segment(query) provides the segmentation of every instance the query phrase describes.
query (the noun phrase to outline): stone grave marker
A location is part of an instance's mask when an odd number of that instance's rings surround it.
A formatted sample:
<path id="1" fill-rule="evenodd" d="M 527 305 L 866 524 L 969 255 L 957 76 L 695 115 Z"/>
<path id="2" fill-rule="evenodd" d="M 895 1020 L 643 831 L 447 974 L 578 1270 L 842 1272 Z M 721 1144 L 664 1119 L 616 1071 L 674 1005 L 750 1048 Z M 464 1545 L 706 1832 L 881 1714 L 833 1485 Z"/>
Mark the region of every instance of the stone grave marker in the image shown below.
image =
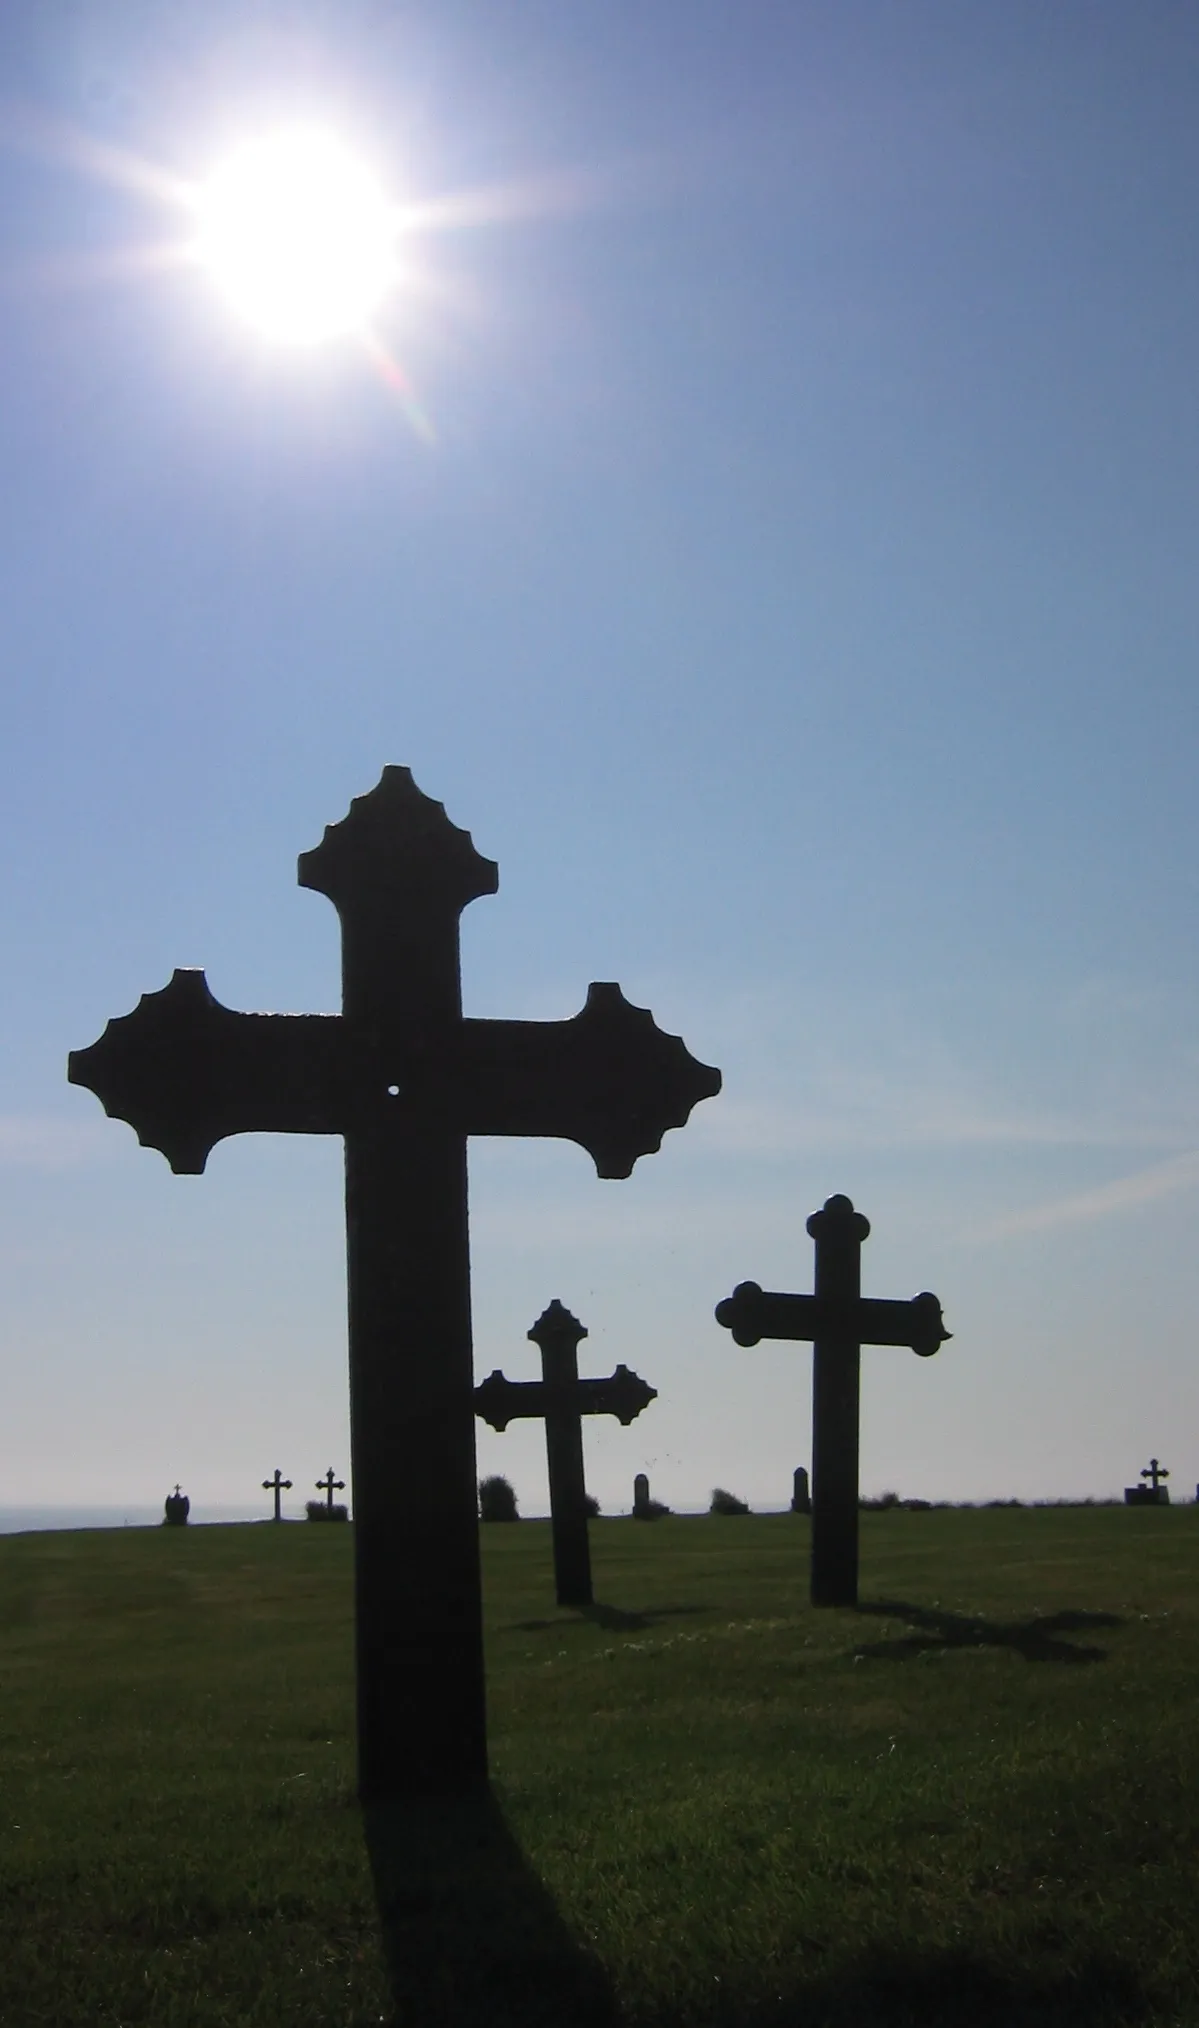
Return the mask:
<path id="1" fill-rule="evenodd" d="M 938 1299 L 927 1291 L 908 1301 L 868 1299 L 860 1295 L 860 1252 L 871 1226 L 846 1195 L 834 1195 L 806 1223 L 815 1244 L 814 1294 L 795 1295 L 766 1292 L 753 1282 L 742 1283 L 716 1308 L 716 1318 L 742 1347 L 756 1345 L 763 1337 L 813 1342 L 813 1371 L 811 1600 L 815 1606 L 853 1605 L 857 1601 L 860 1353 L 861 1344 L 908 1346 L 920 1356 L 932 1356 L 948 1338 Z"/>
<path id="2" fill-rule="evenodd" d="M 811 1514 L 812 1508 L 808 1470 L 802 1466 L 796 1468 L 793 1475 L 793 1490 L 791 1504 L 791 1511 L 796 1513 Z"/>
<path id="3" fill-rule="evenodd" d="M 650 1494 L 648 1476 L 644 1473 L 635 1474 L 634 1485 L 633 1512 L 635 1518 L 646 1518 L 649 1510 Z"/>
<path id="4" fill-rule="evenodd" d="M 608 1379 L 579 1379 L 576 1347 L 588 1334 L 586 1328 L 556 1298 L 526 1334 L 541 1349 L 542 1382 L 511 1382 L 498 1369 L 475 1389 L 476 1412 L 499 1432 L 517 1418 L 545 1418 L 556 1594 L 559 1605 L 581 1606 L 593 1604 L 581 1421 L 583 1415 L 612 1414 L 627 1427 L 656 1396 L 656 1391 L 621 1363 Z"/>
<path id="5" fill-rule="evenodd" d="M 342 922 L 343 1009 L 340 1015 L 241 1014 L 219 1004 L 200 971 L 181 971 L 69 1060 L 68 1075 L 167 1157 L 175 1173 L 200 1174 L 216 1142 L 243 1131 L 340 1134 L 345 1144 L 352 1471 L 353 1475 L 359 1795 L 368 1801 L 482 1789 L 487 1773 L 471 1348 L 466 1146 L 469 1134 L 561 1137 L 583 1145 L 604 1177 L 625 1177 L 721 1080 L 611 984 L 592 984 L 583 1010 L 571 1019 L 547 1023 L 463 1018 L 458 919 L 470 901 L 497 890 L 498 871 L 403 768 L 391 767 L 299 863 L 299 883 L 331 899 Z"/>
<path id="6" fill-rule="evenodd" d="M 263 1482 L 263 1490 L 274 1491 L 274 1520 L 277 1524 L 282 1521 L 281 1508 L 281 1489 L 291 1489 L 293 1483 L 288 1479 L 283 1479 L 277 1466 L 273 1478 Z"/>
<path id="7" fill-rule="evenodd" d="M 164 1520 L 166 1525 L 179 1526 L 187 1524 L 190 1507 L 190 1501 L 187 1495 L 181 1493 L 180 1486 L 176 1483 L 173 1494 L 167 1496 L 164 1505 Z"/>

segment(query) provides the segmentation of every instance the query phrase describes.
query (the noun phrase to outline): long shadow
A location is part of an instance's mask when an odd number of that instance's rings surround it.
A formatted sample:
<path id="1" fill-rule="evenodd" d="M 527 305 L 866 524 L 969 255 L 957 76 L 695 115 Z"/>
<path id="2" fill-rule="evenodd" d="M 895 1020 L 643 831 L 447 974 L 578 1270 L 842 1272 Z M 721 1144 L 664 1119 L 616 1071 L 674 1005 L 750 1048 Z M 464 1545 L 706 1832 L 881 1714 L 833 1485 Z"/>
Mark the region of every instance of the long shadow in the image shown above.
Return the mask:
<path id="1" fill-rule="evenodd" d="M 858 1604 L 859 1614 L 906 1621 L 915 1631 L 906 1636 L 871 1643 L 854 1651 L 868 1659 L 901 1661 L 923 1653 L 983 1647 L 1007 1648 L 1021 1655 L 1026 1661 L 1079 1665 L 1106 1660 L 1107 1650 L 1097 1646 L 1081 1646 L 1060 1638 L 1063 1634 L 1122 1625 L 1120 1617 L 1111 1613 L 1070 1611 L 1013 1622 L 995 1622 L 893 1600 L 879 1600 Z"/>
<path id="2" fill-rule="evenodd" d="M 391 2028 L 580 2028 L 608 2028 L 618 2017 L 603 1968 L 578 1945 L 557 1913 L 553 1901 L 524 1858 L 492 1794 L 366 1807 L 364 1825 L 392 1994 Z"/>
<path id="3" fill-rule="evenodd" d="M 968 1949 L 892 1949 L 868 1946 L 857 1961 L 824 1976 L 818 1974 L 772 1999 L 714 2015 L 721 2028 L 837 2028 L 1127 2028 L 1161 2018 L 1137 1971 L 1114 1955 L 1093 1952 L 1059 1968 L 1019 1967 Z"/>
<path id="4" fill-rule="evenodd" d="M 668 1618 L 702 1613 L 712 1609 L 706 1605 L 670 1605 L 636 1612 L 597 1602 L 589 1606 L 571 1608 L 578 1616 L 606 1629 L 618 1631 L 634 1631 L 645 1630 Z M 511 1623 L 510 1630 L 528 1632 L 550 1631 L 561 1628 L 562 1620 L 535 1619 Z"/>

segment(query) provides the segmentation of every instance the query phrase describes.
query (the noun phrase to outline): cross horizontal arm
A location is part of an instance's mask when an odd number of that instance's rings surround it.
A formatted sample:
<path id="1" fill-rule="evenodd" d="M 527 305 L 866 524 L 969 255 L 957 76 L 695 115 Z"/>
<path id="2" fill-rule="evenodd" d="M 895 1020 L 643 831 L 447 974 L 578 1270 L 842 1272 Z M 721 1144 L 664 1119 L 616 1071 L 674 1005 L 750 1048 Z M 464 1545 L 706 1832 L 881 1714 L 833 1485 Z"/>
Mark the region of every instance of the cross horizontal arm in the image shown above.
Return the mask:
<path id="1" fill-rule="evenodd" d="M 556 1412 L 578 1415 L 612 1414 L 627 1427 L 657 1395 L 656 1390 L 621 1363 L 609 1378 L 583 1379 L 567 1389 L 554 1388 L 542 1381 L 512 1382 L 497 1369 L 473 1391 L 476 1413 L 496 1430 L 503 1431 L 511 1420 L 527 1418 L 541 1419 Z"/>
<path id="2" fill-rule="evenodd" d="M 792 1295 L 763 1291 L 756 1283 L 745 1282 L 716 1307 L 716 1320 L 731 1331 L 736 1344 L 753 1347 L 764 1338 L 811 1342 L 839 1337 L 861 1344 L 905 1346 L 922 1356 L 932 1356 L 951 1335 L 944 1328 L 940 1301 L 927 1291 L 908 1301 L 860 1298 L 843 1303 L 805 1295 Z"/>
<path id="3" fill-rule="evenodd" d="M 472 1134 L 558 1137 L 573 1140 L 591 1154 L 601 1178 L 626 1178 L 640 1156 L 657 1151 L 667 1129 L 684 1126 L 695 1103 L 720 1091 L 721 1073 L 692 1057 L 681 1038 L 659 1030 L 650 1011 L 632 1005 L 615 983 L 592 983 L 583 1009 L 573 1018 L 558 1023 L 464 1020 L 459 1104 L 464 1130 Z"/>
<path id="4" fill-rule="evenodd" d="M 695 1102 L 720 1090 L 721 1074 L 693 1059 L 681 1039 L 659 1030 L 649 1012 L 631 1005 L 615 984 L 593 984 L 582 1012 L 560 1023 L 454 1020 L 438 1033 L 364 1031 L 341 1015 L 246 1014 L 226 1008 L 212 995 L 202 971 L 177 970 L 165 989 L 144 996 L 131 1014 L 111 1020 L 97 1043 L 69 1055 L 68 1080 L 94 1090 L 109 1114 L 130 1123 L 142 1144 L 163 1152 L 175 1173 L 201 1173 L 215 1143 L 238 1132 L 344 1133 L 385 1106 L 460 1134 L 547 1136 L 574 1140 L 591 1153 L 601 1177 L 627 1177 L 639 1156 L 655 1152 L 668 1128 L 684 1125 Z"/>
<path id="5" fill-rule="evenodd" d="M 109 1114 L 132 1125 L 141 1144 L 161 1151 L 177 1174 L 202 1174 L 212 1146 L 227 1136 L 245 1131 L 331 1133 L 344 1131 L 348 1107 L 341 1017 L 324 1015 L 245 1014 L 226 1008 L 213 997 L 202 971 L 179 969 L 164 990 L 144 995 L 133 1013 L 110 1020 L 97 1042 L 68 1056 L 68 1080 L 93 1090 Z"/>

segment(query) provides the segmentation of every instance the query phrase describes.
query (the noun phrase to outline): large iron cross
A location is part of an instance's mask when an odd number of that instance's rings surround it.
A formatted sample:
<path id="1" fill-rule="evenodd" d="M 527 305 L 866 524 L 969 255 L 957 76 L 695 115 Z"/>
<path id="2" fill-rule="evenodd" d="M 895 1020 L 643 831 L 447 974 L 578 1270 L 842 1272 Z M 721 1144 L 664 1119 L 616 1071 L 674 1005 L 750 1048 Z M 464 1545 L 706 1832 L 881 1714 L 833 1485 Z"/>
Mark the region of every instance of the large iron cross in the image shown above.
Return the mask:
<path id="1" fill-rule="evenodd" d="M 497 1369 L 475 1391 L 476 1413 L 500 1432 L 514 1419 L 544 1417 L 545 1424 L 556 1596 L 559 1606 L 590 1606 L 593 1598 L 581 1424 L 582 1415 L 613 1414 L 627 1427 L 658 1393 L 622 1363 L 608 1379 L 579 1379 L 576 1347 L 588 1334 L 586 1328 L 555 1298 L 526 1335 L 542 1350 L 542 1382 L 511 1382 Z"/>
<path id="2" fill-rule="evenodd" d="M 299 861 L 299 884 L 329 896 L 340 914 L 343 960 L 342 1015 L 241 1014 L 218 1004 L 200 971 L 176 971 L 169 985 L 108 1025 L 97 1044 L 71 1055 L 68 1073 L 182 1173 L 200 1173 L 215 1142 L 247 1130 L 341 1134 L 345 1143 L 352 1458 L 354 1486 L 359 1789 L 364 1801 L 477 1788 L 487 1781 L 469 1280 L 466 1144 L 468 1134 L 565 1137 L 583 1145 L 604 1177 L 622 1177 L 722 1081 L 611 984 L 592 985 L 581 1014 L 556 1024 L 465 1019 L 460 1008 L 459 914 L 471 900 L 497 890 L 498 869 L 397 766 Z"/>
<path id="3" fill-rule="evenodd" d="M 811 1601 L 815 1606 L 845 1606 L 857 1603 L 858 1547 L 860 1346 L 864 1344 L 906 1346 L 921 1356 L 932 1356 L 947 1339 L 939 1300 L 927 1291 L 906 1302 L 861 1297 L 860 1249 L 871 1229 L 846 1195 L 834 1195 L 806 1221 L 815 1245 L 814 1294 L 794 1295 L 766 1292 L 753 1282 L 742 1283 L 716 1308 L 716 1320 L 731 1331 L 736 1343 L 749 1347 L 766 1338 L 813 1342 Z"/>

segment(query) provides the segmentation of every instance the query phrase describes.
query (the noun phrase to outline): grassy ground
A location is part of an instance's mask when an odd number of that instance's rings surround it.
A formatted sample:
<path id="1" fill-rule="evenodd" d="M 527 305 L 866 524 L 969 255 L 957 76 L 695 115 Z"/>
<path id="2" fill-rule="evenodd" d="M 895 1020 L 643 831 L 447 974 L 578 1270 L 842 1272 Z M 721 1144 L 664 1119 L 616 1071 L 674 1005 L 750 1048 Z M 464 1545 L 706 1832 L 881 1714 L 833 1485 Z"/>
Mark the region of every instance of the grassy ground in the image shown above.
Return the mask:
<path id="1" fill-rule="evenodd" d="M 793 1516 L 594 1525 L 597 1607 L 589 1617 L 553 1608 L 547 1524 L 484 1529 L 496 1809 L 373 1814 L 365 1829 L 352 1797 L 349 1530 L 266 1526 L 0 1537 L 0 2019 L 6 2026 L 365 2028 L 366 2023 L 658 2024 L 658 2028 L 1097 2023 L 1199 2024 L 1196 1508 L 884 1513 L 863 1515 L 863 1608 L 815 1614 L 805 1604 L 806 1523 Z"/>

